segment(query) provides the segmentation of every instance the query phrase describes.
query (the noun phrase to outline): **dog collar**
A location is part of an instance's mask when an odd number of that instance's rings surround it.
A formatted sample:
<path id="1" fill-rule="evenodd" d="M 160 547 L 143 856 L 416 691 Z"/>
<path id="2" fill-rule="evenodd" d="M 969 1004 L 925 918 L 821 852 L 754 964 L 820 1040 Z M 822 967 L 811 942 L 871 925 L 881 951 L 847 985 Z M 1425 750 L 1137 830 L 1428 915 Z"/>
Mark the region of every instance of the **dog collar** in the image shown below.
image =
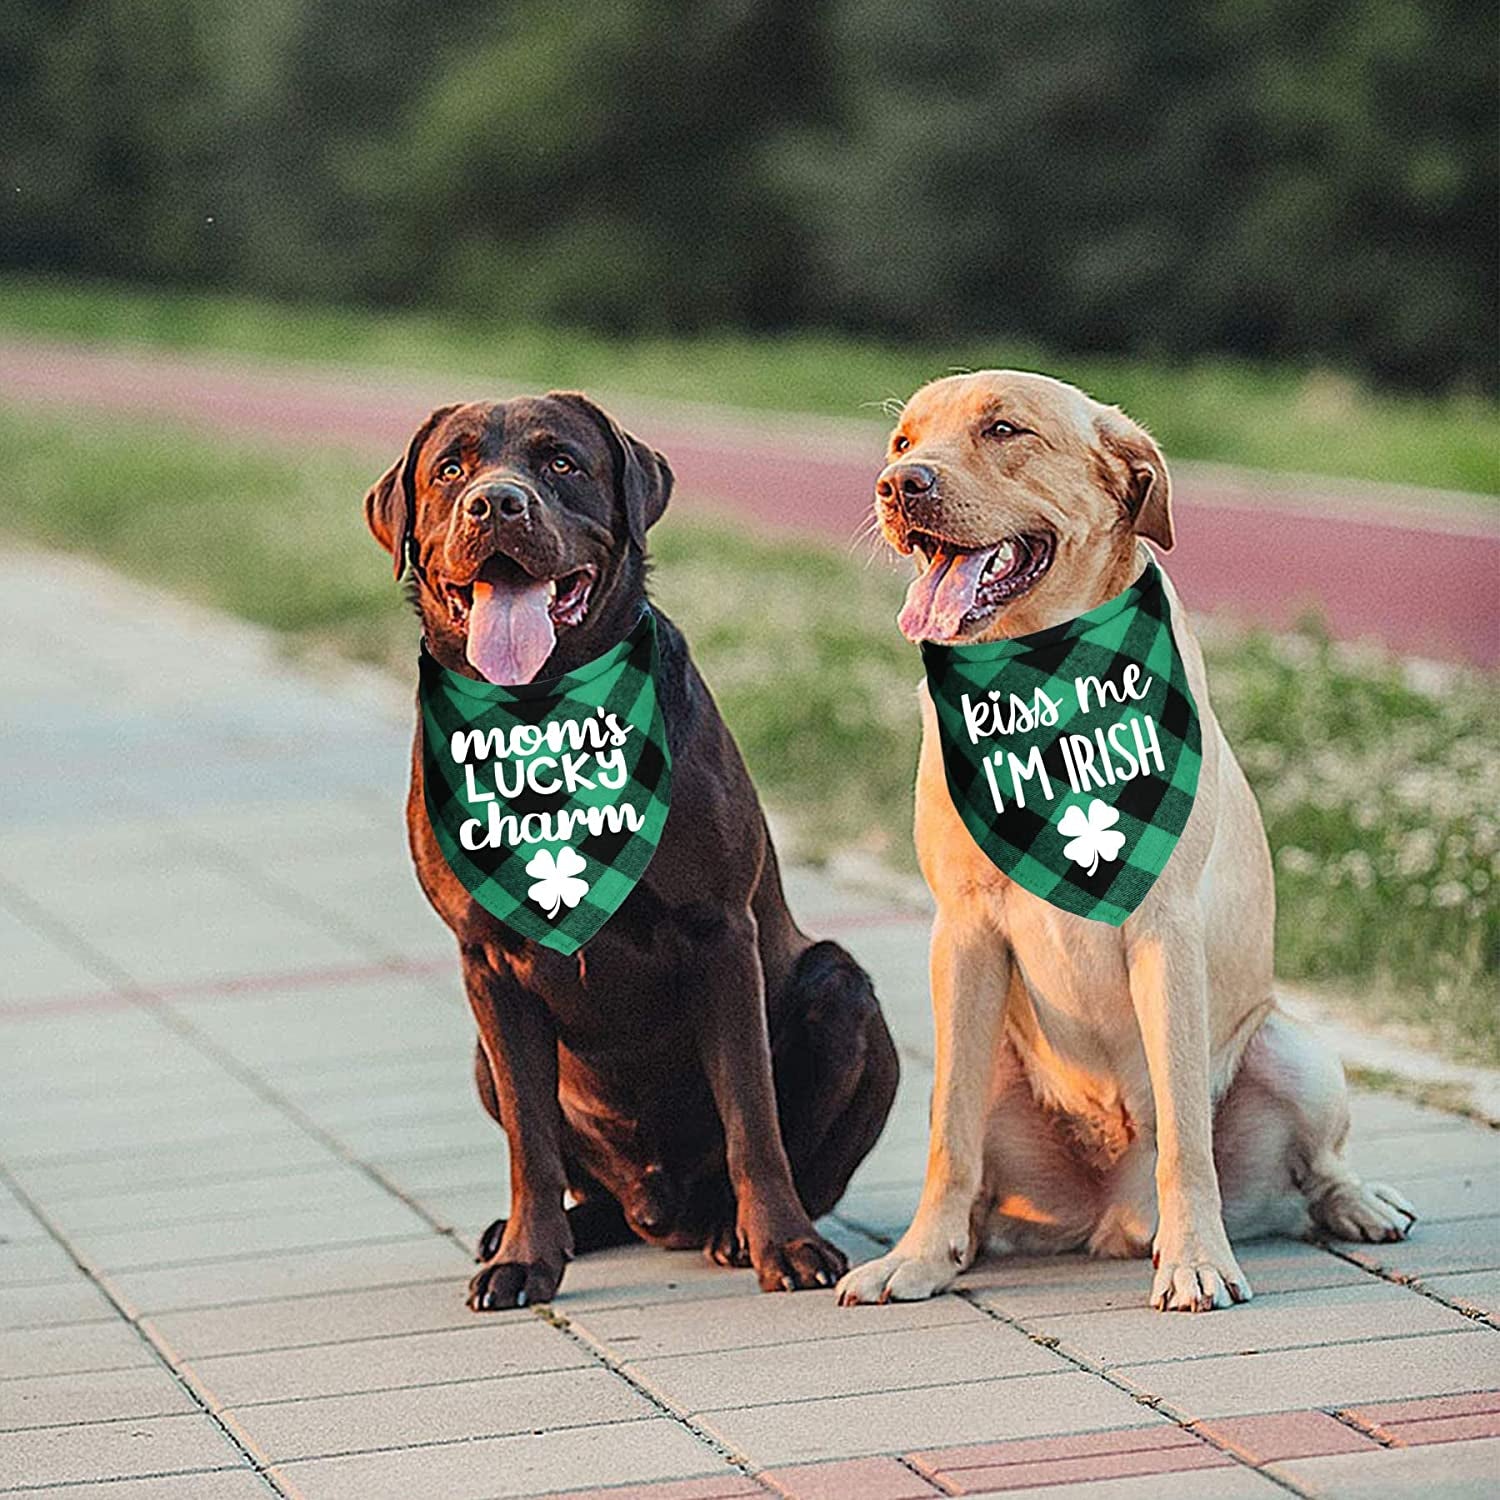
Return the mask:
<path id="1" fill-rule="evenodd" d="M 439 848 L 453 873 L 480 905 L 519 935 L 571 955 L 599 931 L 642 877 L 660 840 L 670 806 L 671 760 L 658 694 L 659 649 L 655 616 L 648 608 L 624 640 L 594 660 L 558 677 L 516 686 L 491 685 L 447 670 L 423 648 L 418 659 L 425 811 Z"/>
<path id="2" fill-rule="evenodd" d="M 1139 905 L 1169 860 L 1193 806 L 1202 758 L 1199 717 L 1171 626 L 1171 609 L 1159 566 L 1150 559 L 1137 580 L 1115 597 L 1070 621 L 1026 636 L 952 648 L 925 642 L 921 647 L 950 797 L 967 830 L 994 864 L 1019 885 L 1065 911 L 1118 926 Z"/>

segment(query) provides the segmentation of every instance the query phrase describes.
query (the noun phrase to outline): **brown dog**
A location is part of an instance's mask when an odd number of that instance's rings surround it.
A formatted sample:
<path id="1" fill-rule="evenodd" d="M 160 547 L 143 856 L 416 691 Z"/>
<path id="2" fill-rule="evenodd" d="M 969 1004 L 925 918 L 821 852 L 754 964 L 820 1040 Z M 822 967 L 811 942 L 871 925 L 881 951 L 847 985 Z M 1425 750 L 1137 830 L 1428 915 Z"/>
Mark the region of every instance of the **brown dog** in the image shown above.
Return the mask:
<path id="1" fill-rule="evenodd" d="M 420 716 L 408 808 L 410 842 L 423 891 L 458 939 L 465 986 L 477 1026 L 476 1078 L 482 1102 L 510 1140 L 511 1212 L 486 1232 L 469 1302 L 479 1311 L 550 1300 L 572 1254 L 638 1237 L 667 1247 L 701 1246 L 721 1264 L 752 1265 L 764 1290 L 832 1285 L 846 1260 L 811 1224 L 835 1203 L 881 1130 L 897 1087 L 897 1057 L 867 976 L 838 945 L 806 938 L 787 911 L 766 822 L 738 751 L 675 626 L 658 611 L 661 703 L 674 767 L 671 812 L 648 870 L 600 933 L 569 957 L 518 937 L 474 901 L 443 860 L 425 813 Z M 560 675 L 599 656 L 626 636 L 645 602 L 646 532 L 666 506 L 673 478 L 667 462 L 579 394 L 556 394 L 436 410 L 365 499 L 367 522 L 402 574 L 410 561 L 427 650 L 450 671 L 510 684 Z"/>
<path id="2" fill-rule="evenodd" d="M 1273 873 L 1257 805 L 1211 710 L 1201 654 L 1169 583 L 1172 627 L 1199 713 L 1204 753 L 1196 800 L 1177 846 L 1143 901 L 1119 928 L 1060 910 L 1009 879 L 986 857 L 958 818 L 945 781 L 932 702 L 925 689 L 915 828 L 920 864 L 939 906 L 930 949 L 937 1064 L 926 1181 L 915 1220 L 891 1253 L 848 1274 L 840 1289 L 845 1303 L 927 1297 L 947 1286 L 983 1245 L 1032 1252 L 1085 1248 L 1102 1255 L 1156 1255 L 1153 1306 L 1204 1311 L 1251 1295 L 1228 1237 L 1302 1230 L 1310 1218 L 1331 1235 L 1370 1240 L 1401 1238 L 1415 1216 L 1396 1191 L 1360 1181 L 1340 1157 L 1349 1117 L 1339 1061 L 1276 1006 L 1272 984 Z M 1027 635 L 1093 610 L 1136 580 L 1148 558 L 1142 536 L 1169 550 L 1173 540 L 1167 468 L 1153 440 L 1124 415 L 1051 378 L 1017 372 L 986 372 L 935 381 L 907 403 L 877 486 L 877 510 L 888 542 L 919 561 L 900 624 L 911 639 L 958 643 Z"/>

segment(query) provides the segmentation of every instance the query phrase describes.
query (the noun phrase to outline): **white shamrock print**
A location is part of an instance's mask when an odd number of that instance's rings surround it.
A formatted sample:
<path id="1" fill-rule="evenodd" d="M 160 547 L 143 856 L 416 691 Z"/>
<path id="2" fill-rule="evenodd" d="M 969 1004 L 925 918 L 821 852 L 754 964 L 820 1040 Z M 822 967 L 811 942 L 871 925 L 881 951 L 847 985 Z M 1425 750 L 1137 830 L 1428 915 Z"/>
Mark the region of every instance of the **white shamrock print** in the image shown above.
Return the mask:
<path id="1" fill-rule="evenodd" d="M 1093 798 L 1086 811 L 1076 803 L 1066 809 L 1058 825 L 1059 834 L 1071 840 L 1064 847 L 1064 856 L 1080 866 L 1086 866 L 1088 875 L 1094 874 L 1101 860 L 1112 862 L 1118 858 L 1126 836 L 1111 829 L 1119 820 L 1118 812 L 1100 799 Z"/>
<path id="2" fill-rule="evenodd" d="M 529 888 L 527 896 L 544 909 L 549 919 L 555 919 L 564 904 L 570 909 L 577 906 L 589 888 L 588 882 L 579 877 L 586 867 L 584 859 L 572 848 L 564 847 L 555 856 L 547 849 L 540 850 L 525 867 L 525 873 L 536 880 Z"/>

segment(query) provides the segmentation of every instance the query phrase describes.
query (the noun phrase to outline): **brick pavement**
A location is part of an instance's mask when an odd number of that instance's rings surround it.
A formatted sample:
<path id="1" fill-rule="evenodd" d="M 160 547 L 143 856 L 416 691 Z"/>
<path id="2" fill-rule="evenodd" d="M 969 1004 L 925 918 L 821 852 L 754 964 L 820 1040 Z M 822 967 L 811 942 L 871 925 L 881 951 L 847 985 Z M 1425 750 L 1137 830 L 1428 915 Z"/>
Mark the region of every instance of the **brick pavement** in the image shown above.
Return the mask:
<path id="1" fill-rule="evenodd" d="M 1015 1260 L 981 1265 L 950 1295 L 922 1305 L 838 1310 L 828 1294 L 761 1297 L 748 1274 L 641 1247 L 579 1260 L 554 1306 L 475 1318 L 461 1301 L 474 1236 L 505 1205 L 503 1144 L 471 1095 L 471 1037 L 448 936 L 414 890 L 400 827 L 408 730 L 399 695 L 350 676 L 291 670 L 259 634 L 52 556 L 22 553 L 0 562 L 0 742 L 0 1491 L 79 1500 L 463 1499 L 564 1492 L 695 1500 L 781 1494 L 796 1500 L 898 1500 L 980 1493 L 1068 1500 L 1297 1495 L 1493 1495 L 1500 1487 L 1500 1139 L 1483 1127 L 1379 1095 L 1357 1098 L 1354 1156 L 1400 1183 L 1425 1215 L 1410 1245 L 1364 1248 L 1270 1242 L 1244 1247 L 1256 1301 L 1213 1317 L 1163 1317 L 1142 1307 L 1149 1278 L 1141 1263 Z M 873 971 L 904 1054 L 904 1089 L 887 1134 L 826 1229 L 856 1257 L 873 1253 L 905 1225 L 920 1181 L 930 1071 L 922 919 L 806 871 L 791 872 L 792 901 L 812 929 L 839 935 Z"/>

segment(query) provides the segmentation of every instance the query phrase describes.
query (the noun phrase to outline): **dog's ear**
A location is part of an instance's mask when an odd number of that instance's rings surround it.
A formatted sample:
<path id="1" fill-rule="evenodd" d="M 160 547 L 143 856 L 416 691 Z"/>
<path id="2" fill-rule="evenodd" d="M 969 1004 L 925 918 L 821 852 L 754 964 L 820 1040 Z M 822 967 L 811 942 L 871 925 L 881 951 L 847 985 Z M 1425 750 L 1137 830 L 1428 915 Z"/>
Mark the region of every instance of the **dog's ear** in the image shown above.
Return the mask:
<path id="1" fill-rule="evenodd" d="M 381 477 L 366 494 L 364 504 L 367 525 L 377 540 L 393 557 L 395 577 L 399 580 L 405 570 L 415 521 L 415 467 L 423 445 L 440 421 L 457 408 L 451 405 L 437 408 L 425 419 L 411 439 L 404 453 Z"/>
<path id="2" fill-rule="evenodd" d="M 1175 541 L 1171 507 L 1171 480 L 1165 461 L 1158 446 L 1145 430 L 1117 410 L 1111 410 L 1100 420 L 1097 430 L 1101 444 L 1123 467 L 1123 473 L 1111 488 L 1125 511 L 1135 533 L 1152 541 L 1164 551 L 1171 551 Z"/>
<path id="3" fill-rule="evenodd" d="M 639 549 L 644 550 L 647 531 L 664 512 L 674 486 L 674 474 L 665 456 L 626 431 L 605 411 L 582 393 L 555 391 L 549 393 L 549 398 L 568 404 L 583 412 L 605 436 L 611 448 L 615 467 L 616 492 L 625 510 L 630 539 Z"/>

